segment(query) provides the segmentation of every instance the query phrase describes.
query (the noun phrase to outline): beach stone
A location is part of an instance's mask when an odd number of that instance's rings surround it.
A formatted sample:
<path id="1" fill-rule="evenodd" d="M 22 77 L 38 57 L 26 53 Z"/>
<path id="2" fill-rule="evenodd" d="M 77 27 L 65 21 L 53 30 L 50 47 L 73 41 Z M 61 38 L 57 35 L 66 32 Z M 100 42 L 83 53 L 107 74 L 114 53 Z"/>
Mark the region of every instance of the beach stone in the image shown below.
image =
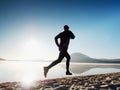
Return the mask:
<path id="1" fill-rule="evenodd" d="M 58 83 L 53 83 L 53 86 L 57 86 L 61 84 Z"/>
<path id="2" fill-rule="evenodd" d="M 4 90 L 16 90 L 16 88 L 14 87 L 8 87 Z"/>
<path id="3" fill-rule="evenodd" d="M 103 89 L 108 89 L 108 86 L 110 85 L 101 85 L 100 88 Z"/>
<path id="4" fill-rule="evenodd" d="M 120 87 L 117 87 L 117 90 L 120 90 Z"/>
<path id="5" fill-rule="evenodd" d="M 38 83 L 35 84 L 32 84 L 31 87 L 33 89 L 38 89 L 42 87 L 44 87 Z"/>
<path id="6" fill-rule="evenodd" d="M 37 89 L 37 90 L 54 90 L 53 88 L 44 88 L 43 87 L 39 89 Z M 36 90 L 36 89 L 35 89 Z"/>
<path id="7" fill-rule="evenodd" d="M 109 81 L 111 81 L 113 79 L 109 77 L 105 77 L 107 78 L 104 80 Z"/>
<path id="8" fill-rule="evenodd" d="M 111 81 L 111 84 L 115 84 L 114 85 L 118 83 L 116 82 L 118 81 L 115 80 Z"/>
<path id="9" fill-rule="evenodd" d="M 17 88 L 14 90 L 24 90 L 21 88 Z"/>
<path id="10" fill-rule="evenodd" d="M 0 88 L 0 90 L 6 90 L 4 88 Z"/>
<path id="11" fill-rule="evenodd" d="M 56 89 L 50 88 L 46 88 L 43 90 L 54 90 Z"/>
<path id="12" fill-rule="evenodd" d="M 110 85 L 110 87 L 112 90 L 116 90 L 117 88 L 117 86 L 115 85 Z"/>
<path id="13" fill-rule="evenodd" d="M 0 88 L 5 88 L 9 86 L 5 84 L 1 84 L 3 85 L 0 85 Z"/>
<path id="14" fill-rule="evenodd" d="M 68 90 L 68 88 L 64 85 L 60 85 L 55 88 L 53 89 L 56 90 Z"/>
<path id="15" fill-rule="evenodd" d="M 75 85 L 74 84 L 70 86 L 72 87 L 69 88 L 69 90 L 74 90 L 75 89 Z"/>
<path id="16" fill-rule="evenodd" d="M 104 81 L 103 80 L 102 85 L 104 85 L 108 82 Z"/>
<path id="17" fill-rule="evenodd" d="M 86 86 L 85 88 L 84 86 L 77 89 L 77 90 L 81 89 L 79 90 L 85 90 Z M 75 88 L 75 90 L 76 90 L 76 89 Z"/>
<path id="18" fill-rule="evenodd" d="M 102 88 L 107 87 L 110 85 L 105 84 L 107 85 L 102 85 L 99 87 L 104 87 Z"/>
<path id="19" fill-rule="evenodd" d="M 86 82 L 84 85 L 85 87 L 89 85 L 90 84 Z"/>
<path id="20" fill-rule="evenodd" d="M 97 90 L 95 86 L 92 86 L 85 89 L 86 90 Z"/>
<path id="21" fill-rule="evenodd" d="M 85 90 L 85 87 L 77 85 L 74 85 L 74 84 L 68 89 L 71 90 L 82 90 L 84 88 Z"/>
<path id="22" fill-rule="evenodd" d="M 90 87 L 86 87 L 85 90 L 98 90 L 98 89 Z"/>

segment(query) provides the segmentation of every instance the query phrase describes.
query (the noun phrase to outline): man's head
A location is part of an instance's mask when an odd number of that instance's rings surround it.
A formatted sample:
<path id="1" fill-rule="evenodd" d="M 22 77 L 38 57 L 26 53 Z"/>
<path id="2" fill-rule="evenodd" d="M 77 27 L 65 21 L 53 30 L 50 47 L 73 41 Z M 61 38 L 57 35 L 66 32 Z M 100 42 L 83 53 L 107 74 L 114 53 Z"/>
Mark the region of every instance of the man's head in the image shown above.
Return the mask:
<path id="1" fill-rule="evenodd" d="M 65 31 L 69 30 L 69 26 L 68 25 L 64 25 L 64 29 Z"/>

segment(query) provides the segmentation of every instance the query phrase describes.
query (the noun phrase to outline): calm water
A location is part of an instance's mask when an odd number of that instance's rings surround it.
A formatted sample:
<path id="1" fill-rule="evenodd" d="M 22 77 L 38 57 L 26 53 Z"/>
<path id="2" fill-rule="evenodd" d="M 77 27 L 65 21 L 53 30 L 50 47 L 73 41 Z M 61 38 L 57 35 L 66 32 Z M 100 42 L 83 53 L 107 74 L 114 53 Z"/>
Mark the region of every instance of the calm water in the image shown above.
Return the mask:
<path id="1" fill-rule="evenodd" d="M 45 79 L 43 75 L 43 66 L 49 65 L 51 63 L 49 62 L 33 62 L 17 61 L 3 61 L 5 62 L 0 62 L 0 82 L 13 81 L 29 82 L 35 80 L 41 80 Z M 120 72 L 120 64 L 108 64 L 110 65 L 104 64 L 90 64 L 86 63 L 88 64 L 82 63 L 83 64 L 79 63 L 71 63 L 70 68 L 73 73 L 72 77 L 73 76 L 82 75 L 89 75 L 96 74 L 107 73 L 116 72 Z M 47 79 L 50 78 L 57 78 L 66 77 L 65 72 L 65 63 L 61 63 L 63 64 L 60 64 L 54 67 L 49 71 Z"/>

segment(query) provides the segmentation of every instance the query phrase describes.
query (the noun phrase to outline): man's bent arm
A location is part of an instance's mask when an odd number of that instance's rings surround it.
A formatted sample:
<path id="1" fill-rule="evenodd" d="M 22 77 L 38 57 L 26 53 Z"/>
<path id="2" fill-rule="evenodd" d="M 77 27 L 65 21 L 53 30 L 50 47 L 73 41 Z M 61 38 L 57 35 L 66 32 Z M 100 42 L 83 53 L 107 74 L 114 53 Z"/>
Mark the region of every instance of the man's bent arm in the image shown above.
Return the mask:
<path id="1" fill-rule="evenodd" d="M 55 38 L 55 42 L 58 47 L 59 47 L 58 38 L 60 37 L 56 36 Z"/>
<path id="2" fill-rule="evenodd" d="M 71 31 L 71 39 L 74 39 L 75 37 L 75 36 Z"/>

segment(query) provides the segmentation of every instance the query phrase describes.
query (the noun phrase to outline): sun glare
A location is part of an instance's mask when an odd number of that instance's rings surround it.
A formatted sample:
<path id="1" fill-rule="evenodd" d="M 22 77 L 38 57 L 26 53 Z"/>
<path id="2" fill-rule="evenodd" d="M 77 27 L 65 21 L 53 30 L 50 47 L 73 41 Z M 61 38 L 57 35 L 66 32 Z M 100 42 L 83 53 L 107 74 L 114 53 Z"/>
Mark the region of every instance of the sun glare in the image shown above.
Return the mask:
<path id="1" fill-rule="evenodd" d="M 22 72 L 23 72 L 23 74 L 21 78 L 21 86 L 25 88 L 30 87 L 35 80 L 37 80 L 38 76 L 39 75 L 37 71 L 38 71 L 38 70 L 42 72 L 41 69 L 38 69 L 36 68 L 38 64 L 30 62 L 25 62 L 23 63 L 24 62 L 21 63 L 23 67 L 25 67 Z"/>
<path id="2" fill-rule="evenodd" d="M 22 79 L 21 84 L 22 82 L 22 87 L 28 87 L 32 84 L 35 79 L 36 75 L 35 77 L 35 74 L 31 73 L 27 73 Z"/>
<path id="3" fill-rule="evenodd" d="M 31 59 L 36 58 L 41 54 L 41 51 L 43 51 L 43 48 L 40 47 L 44 47 L 42 45 L 42 41 L 41 43 L 38 39 L 34 38 L 29 38 L 29 39 L 24 42 L 26 43 L 23 43 L 23 52 L 26 58 L 27 57 Z M 39 54 L 39 55 L 38 56 L 38 54 Z"/>
<path id="4" fill-rule="evenodd" d="M 33 38 L 31 39 L 27 41 L 26 40 L 25 47 L 26 48 L 30 49 L 28 50 L 33 50 L 37 48 L 39 44 L 39 42 L 35 39 Z"/>

